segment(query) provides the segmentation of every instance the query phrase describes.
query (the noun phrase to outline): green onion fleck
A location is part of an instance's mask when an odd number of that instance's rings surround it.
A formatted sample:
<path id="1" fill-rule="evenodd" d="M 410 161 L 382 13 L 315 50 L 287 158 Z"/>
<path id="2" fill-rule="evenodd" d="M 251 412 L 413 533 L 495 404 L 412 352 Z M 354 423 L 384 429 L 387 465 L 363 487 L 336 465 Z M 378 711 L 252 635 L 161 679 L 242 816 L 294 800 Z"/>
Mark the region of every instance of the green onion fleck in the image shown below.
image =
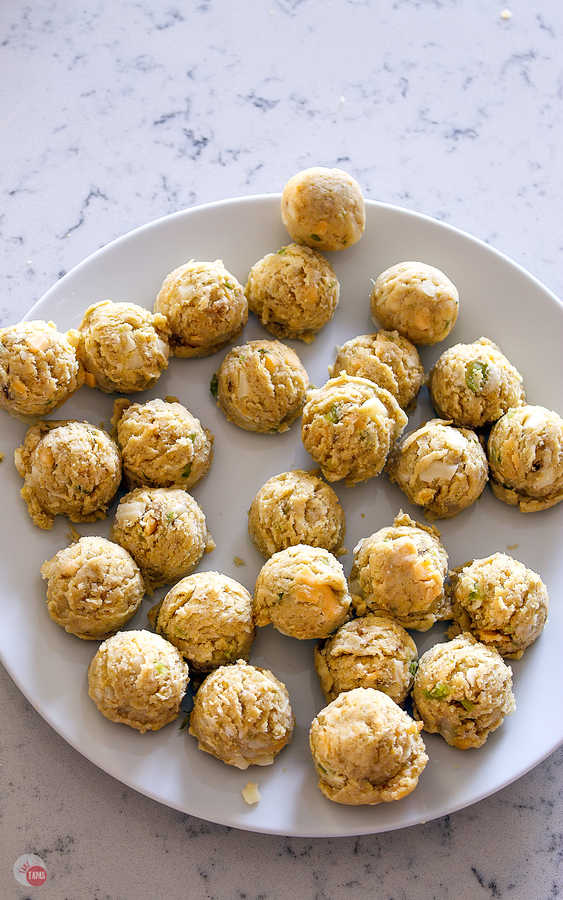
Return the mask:
<path id="1" fill-rule="evenodd" d="M 185 467 L 182 472 L 182 476 L 183 478 L 187 478 L 190 476 L 192 468 L 192 464 L 190 461 Z"/>
<path id="2" fill-rule="evenodd" d="M 462 699 L 461 703 L 464 708 L 467 712 L 471 712 L 473 709 L 475 705 L 474 703 L 466 699 Z"/>
<path id="3" fill-rule="evenodd" d="M 428 699 L 440 700 L 445 698 L 449 695 L 450 690 L 447 684 L 438 681 L 434 687 L 430 690 L 424 690 L 424 696 Z"/>
<path id="4" fill-rule="evenodd" d="M 318 242 L 321 242 L 322 240 L 322 239 L 318 234 L 312 233 L 310 234 L 310 238 Z"/>
<path id="5" fill-rule="evenodd" d="M 277 251 L 278 256 L 279 255 L 284 255 L 286 252 L 287 248 L 285 247 L 284 247 Z"/>
<path id="6" fill-rule="evenodd" d="M 488 376 L 488 364 L 478 361 L 474 361 L 466 365 L 466 374 L 465 379 L 467 387 L 473 392 L 476 393 L 480 390 L 486 381 Z"/>
<path id="7" fill-rule="evenodd" d="M 224 283 L 227 288 L 232 289 L 234 288 L 234 285 L 229 281 L 225 281 Z"/>
<path id="8" fill-rule="evenodd" d="M 340 413 L 337 405 L 333 403 L 333 406 L 329 409 L 327 413 L 325 413 L 325 418 L 329 421 L 335 424 L 340 421 Z"/>
<path id="9" fill-rule="evenodd" d="M 195 432 L 188 434 L 189 439 L 193 442 L 195 442 L 197 435 Z"/>
<path id="10" fill-rule="evenodd" d="M 413 660 L 409 665 L 409 670 L 410 674 L 414 677 L 415 676 L 417 672 L 418 666 L 419 665 L 417 660 Z"/>
<path id="11" fill-rule="evenodd" d="M 216 373 L 214 373 L 211 379 L 210 384 L 210 391 L 214 398 L 217 398 L 218 394 L 218 378 Z"/>

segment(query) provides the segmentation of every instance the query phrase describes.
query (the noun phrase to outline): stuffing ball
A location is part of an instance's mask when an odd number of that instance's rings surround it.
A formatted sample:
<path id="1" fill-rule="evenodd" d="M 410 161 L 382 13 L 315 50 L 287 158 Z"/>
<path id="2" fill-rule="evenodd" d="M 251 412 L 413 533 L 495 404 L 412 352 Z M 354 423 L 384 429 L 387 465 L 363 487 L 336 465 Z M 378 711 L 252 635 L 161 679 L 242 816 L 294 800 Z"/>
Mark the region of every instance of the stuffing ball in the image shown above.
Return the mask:
<path id="1" fill-rule="evenodd" d="M 371 311 L 374 321 L 379 321 L 384 328 L 396 330 L 414 343 L 423 345 L 434 344 L 445 339 L 453 328 L 458 317 L 459 299 L 457 288 L 443 272 L 436 268 L 421 262 L 407 261 L 392 266 L 379 275 L 374 284 L 371 295 Z"/>
<path id="2" fill-rule="evenodd" d="M 134 616 L 141 603 L 144 593 L 144 585 L 140 570 L 130 555 L 120 546 L 101 537 L 84 537 L 58 552 L 53 558 L 43 563 L 40 574 L 47 583 L 47 607 L 50 617 L 67 632 L 85 640 L 103 640 L 121 628 Z"/>
<path id="3" fill-rule="evenodd" d="M 171 332 L 170 343 L 173 354 L 178 357 L 204 357 L 217 352 L 241 332 L 248 319 L 248 307 L 242 286 L 224 266 L 222 261 L 206 262 L 192 260 L 170 272 L 164 281 L 155 302 L 155 312 L 166 315 Z"/>
<path id="4" fill-rule="evenodd" d="M 346 172 L 338 168 L 312 167 L 298 173 L 289 179 L 282 192 L 281 210 L 282 220 L 292 239 L 297 243 L 328 251 L 342 250 L 360 240 L 365 229 L 365 206 L 360 186 L 355 179 Z"/>
<path id="5" fill-rule="evenodd" d="M 141 732 L 158 730 L 172 721 L 178 716 L 182 699 L 186 690 L 189 679 L 188 667 L 178 650 L 160 636 L 144 630 L 120 632 L 101 644 L 88 669 L 89 695 L 103 715 L 112 721 L 125 724 Z"/>
<path id="6" fill-rule="evenodd" d="M 237 426 L 247 431 L 266 433 L 267 432 L 286 432 L 300 414 L 304 404 L 309 384 L 308 375 L 296 353 L 289 347 L 277 341 L 255 340 L 231 350 L 225 357 L 217 374 L 212 381 L 211 386 L 226 417 Z"/>
<path id="7" fill-rule="evenodd" d="M 191 714 L 189 731 L 198 741 L 199 748 L 227 764 L 244 770 L 251 765 L 270 766 L 277 755 L 291 740 L 294 724 L 294 719 L 286 686 L 268 670 L 255 667 L 240 659 L 235 665 L 223 666 L 208 675 L 197 692 L 193 710 Z"/>
<path id="8" fill-rule="evenodd" d="M 458 344 L 448 349 L 441 355 L 430 373 L 429 386 L 433 405 L 440 418 L 452 420 L 454 424 L 479 428 L 498 420 L 509 408 L 524 405 L 525 395 L 522 376 L 501 352 L 497 345 L 483 337 L 470 344 Z"/>
<path id="9" fill-rule="evenodd" d="M 488 479 L 487 458 L 476 434 L 471 430 L 453 427 L 447 420 L 432 419 L 405 437 L 390 456 L 387 469 L 390 478 L 405 494 L 412 504 L 422 506 L 430 517 L 437 518 L 446 518 L 454 516 L 475 502 L 481 494 Z"/>
<path id="10" fill-rule="evenodd" d="M 516 659 L 521 658 L 525 650 L 539 637 L 547 620 L 549 600 L 547 589 L 539 575 L 514 558 L 504 553 L 496 553 L 486 558 L 474 560 L 452 571 L 448 592 L 451 605 L 451 617 L 455 621 L 449 632 L 450 637 L 461 632 L 469 632 L 482 643 L 495 649 L 504 657 Z"/>
<path id="11" fill-rule="evenodd" d="M 376 689 L 386 694 L 396 703 L 403 703 L 412 687 L 417 665 L 418 653 L 415 643 L 405 630 L 393 619 L 387 616 L 370 614 L 343 624 L 327 641 L 321 642 L 315 650 L 315 667 L 327 702 L 334 700 L 340 693 L 360 687 Z"/>
<path id="12" fill-rule="evenodd" d="M 448 642 L 436 644 L 421 657 L 415 680 L 413 692 L 413 713 L 427 732 L 440 734 L 448 744 L 463 750 L 482 746 L 490 733 L 501 725 L 505 716 L 514 711 L 515 703 L 512 691 L 512 670 L 503 661 L 497 651 L 478 642 L 469 634 L 464 633 Z"/>
<path id="13" fill-rule="evenodd" d="M 213 436 L 180 402 L 166 402 L 160 399 L 155 399 L 143 404 L 120 400 L 116 401 L 112 422 L 116 427 L 118 444 L 122 453 L 124 474 L 130 486 L 175 487 L 189 489 L 206 475 L 210 467 L 213 454 Z"/>
<path id="14" fill-rule="evenodd" d="M 372 688 L 359 687 L 341 694 L 319 713 L 313 721 L 310 731 L 310 748 L 319 779 L 319 788 L 329 800 L 348 805 L 372 805 L 401 799 L 413 791 L 428 760 L 420 733 L 422 724 L 415 721 L 385 694 Z"/>
<path id="15" fill-rule="evenodd" d="M 206 525 L 205 515 L 193 497 L 181 489 L 167 488 L 137 488 L 122 497 L 118 506 L 112 531 L 112 538 L 130 553 L 140 568 L 148 591 L 167 583 L 176 581 L 192 572 L 201 559 L 204 553 L 214 549 L 215 545 Z"/>
<path id="16" fill-rule="evenodd" d="M 390 449 L 406 425 L 408 419 L 392 395 L 385 389 L 364 378 L 354 377 L 344 373 L 335 378 L 329 379 L 324 386 L 311 392 L 303 411 L 302 426 L 302 439 L 305 448 L 319 465 L 325 478 L 330 482 L 345 479 L 347 484 L 352 485 L 378 475 L 385 465 Z"/>
<path id="17" fill-rule="evenodd" d="M 117 392 L 126 393 L 143 391 L 153 386 L 167 367 L 169 354 L 168 327 L 165 317 L 132 303 L 106 300 L 89 307 L 84 315 L 79 331 L 80 337 L 78 353 L 86 371 L 86 381 L 91 387 L 96 386 L 106 393 Z"/>
<path id="18" fill-rule="evenodd" d="M 232 663 L 241 658 L 248 659 L 255 634 L 252 610 L 252 598 L 246 589 L 233 579 L 214 571 L 197 573 L 184 578 L 171 589 L 157 608 L 155 619 L 156 631 L 176 646 L 189 663 L 191 669 L 207 671 Z"/>
<path id="19" fill-rule="evenodd" d="M 447 605 L 444 598 L 444 581 L 448 571 L 447 553 L 440 540 L 440 533 L 434 528 L 420 524 L 400 512 L 391 526 L 385 527 L 360 541 L 354 550 L 354 561 L 351 577 L 354 605 L 357 613 L 362 616 L 366 611 L 391 615 L 404 627 L 423 631 L 427 630 L 444 617 Z"/>
<path id="20" fill-rule="evenodd" d="M 266 255 L 251 268 L 245 290 L 250 310 L 258 316 L 265 327 L 276 337 L 300 339 L 307 343 L 312 342 L 317 332 L 332 318 L 339 300 L 339 283 L 329 262 L 318 253 L 306 247 L 291 243 L 277 252 Z"/>
<path id="21" fill-rule="evenodd" d="M 492 427 L 488 442 L 488 456 L 491 469 L 491 487 L 496 497 L 509 505 L 518 506 L 521 512 L 534 512 L 550 508 L 563 500 L 563 419 L 555 412 L 540 406 L 527 405 L 510 410 Z"/>
<path id="22" fill-rule="evenodd" d="M 303 640 L 328 637 L 333 631 L 348 619 L 351 600 L 342 565 L 328 550 L 302 545 L 296 545 L 274 554 L 263 566 L 256 582 L 254 597 L 254 611 L 256 624 L 260 627 L 271 624 L 283 634 Z"/>
<path id="23" fill-rule="evenodd" d="M 312 472 L 295 470 L 273 476 L 260 489 L 252 502 L 248 516 L 249 535 L 261 553 L 268 558 L 277 552 L 298 544 L 305 544 L 315 547 L 321 547 L 337 553 L 342 545 L 345 527 L 344 512 L 333 489 Z"/>
<path id="24" fill-rule="evenodd" d="M 20 494 L 27 505 L 29 514 L 35 525 L 43 529 L 51 529 L 56 515 L 65 515 L 73 522 L 91 522 L 104 517 L 121 481 L 121 461 L 118 447 L 103 430 L 86 422 L 49 420 L 30 427 L 21 446 L 15 450 L 15 466 L 25 482 Z"/>
<path id="25" fill-rule="evenodd" d="M 20 323 L 0 329 L 0 409 L 4 409 L 13 416 L 25 418 L 43 416 L 61 406 L 84 382 L 84 373 L 77 357 L 76 348 L 78 341 L 77 332 L 71 331 L 66 334 L 58 331 L 54 323 L 39 320 Z"/>
<path id="26" fill-rule="evenodd" d="M 338 348 L 335 363 L 328 369 L 331 377 L 344 372 L 352 376 L 357 376 L 369 379 L 392 394 L 403 409 L 408 408 L 414 401 L 423 383 L 424 372 L 417 349 L 412 343 L 395 331 L 385 331 L 381 330 L 375 333 L 357 336 Z"/>

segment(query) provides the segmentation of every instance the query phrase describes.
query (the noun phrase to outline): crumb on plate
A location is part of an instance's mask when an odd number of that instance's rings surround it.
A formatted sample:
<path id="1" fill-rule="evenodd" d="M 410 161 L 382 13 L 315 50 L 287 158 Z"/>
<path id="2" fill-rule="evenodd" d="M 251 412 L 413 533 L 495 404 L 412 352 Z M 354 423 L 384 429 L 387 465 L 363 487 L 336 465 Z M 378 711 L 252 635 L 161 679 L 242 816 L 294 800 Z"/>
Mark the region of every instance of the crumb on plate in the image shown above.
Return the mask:
<path id="1" fill-rule="evenodd" d="M 248 805 L 252 805 L 256 804 L 260 802 L 261 796 L 258 788 L 258 784 L 254 782 L 248 782 L 245 786 L 241 791 L 241 794 L 244 800 Z"/>

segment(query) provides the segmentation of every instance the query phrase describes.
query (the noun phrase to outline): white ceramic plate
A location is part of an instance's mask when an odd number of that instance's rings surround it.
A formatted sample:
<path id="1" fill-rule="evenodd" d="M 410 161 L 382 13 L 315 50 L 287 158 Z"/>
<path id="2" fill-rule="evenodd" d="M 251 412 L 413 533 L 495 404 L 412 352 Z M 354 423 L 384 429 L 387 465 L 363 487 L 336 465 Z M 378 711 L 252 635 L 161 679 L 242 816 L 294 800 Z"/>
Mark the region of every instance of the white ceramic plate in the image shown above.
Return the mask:
<path id="1" fill-rule="evenodd" d="M 47 615 L 38 567 L 68 541 L 69 524 L 60 517 L 51 533 L 33 527 L 18 493 L 21 483 L 10 458 L 26 431 L 23 425 L 1 413 L 2 489 L 3 519 L 0 640 L 4 665 L 35 708 L 73 747 L 123 783 L 170 806 L 208 820 L 257 831 L 291 835 L 326 836 L 380 832 L 422 822 L 452 812 L 493 793 L 542 760 L 563 741 L 559 691 L 563 678 L 563 655 L 559 646 L 563 629 L 561 530 L 563 506 L 527 517 L 495 500 L 488 488 L 475 506 L 440 525 L 451 566 L 506 549 L 542 575 L 549 588 L 553 605 L 545 633 L 514 667 L 517 710 L 480 750 L 464 752 L 449 748 L 440 737 L 425 735 L 430 761 L 415 792 L 403 801 L 369 808 L 349 808 L 330 803 L 318 790 L 308 748 L 308 728 L 316 712 L 324 705 L 312 662 L 313 642 L 300 642 L 280 635 L 270 627 L 259 631 L 251 661 L 271 668 L 288 686 L 297 720 L 293 742 L 270 767 L 240 772 L 197 750 L 195 740 L 179 730 L 179 721 L 156 733 L 143 735 L 103 719 L 87 696 L 86 669 L 97 645 L 67 636 Z M 356 247 L 330 256 L 342 285 L 341 302 L 334 318 L 311 346 L 292 341 L 316 385 L 324 383 L 336 344 L 372 329 L 368 298 L 371 278 L 391 264 L 404 259 L 422 259 L 445 270 L 461 290 L 459 323 L 446 342 L 422 352 L 426 370 L 447 345 L 485 335 L 496 341 L 524 375 L 529 401 L 561 411 L 563 307 L 537 280 L 488 246 L 450 227 L 406 210 L 369 202 L 366 235 Z M 133 231 L 91 256 L 50 289 L 27 317 L 53 319 L 62 329 L 78 325 L 86 305 L 103 298 L 127 299 L 150 307 L 165 273 L 190 258 L 221 259 L 242 282 L 257 258 L 289 241 L 280 221 L 278 196 L 259 196 L 213 204 L 172 215 Z M 299 423 L 284 435 L 251 435 L 227 423 L 209 395 L 209 381 L 224 354 L 201 360 L 174 360 L 156 388 L 137 399 L 174 394 L 214 432 L 216 451 L 211 473 L 193 492 L 205 511 L 218 547 L 199 567 L 223 571 L 244 583 L 251 592 L 262 560 L 247 538 L 247 510 L 256 491 L 273 473 L 312 465 L 300 442 Z M 349 552 L 360 538 L 391 522 L 400 507 L 420 517 L 397 488 L 381 477 L 353 488 L 336 487 L 346 511 Z M 85 387 L 54 415 L 109 422 L 113 398 Z M 249 779 L 258 781 L 263 800 L 255 807 L 247 806 L 239 793 Z M 414 634 L 420 653 L 443 637 L 443 627 Z M 407 429 L 431 416 L 426 388 Z M 146 612 L 154 600 L 147 598 L 129 627 L 146 627 Z M 108 521 L 78 527 L 81 533 L 109 534 Z M 252 315 L 243 339 L 266 335 Z M 247 561 L 243 568 L 234 566 L 235 555 Z M 343 560 L 349 570 L 351 552 Z"/>

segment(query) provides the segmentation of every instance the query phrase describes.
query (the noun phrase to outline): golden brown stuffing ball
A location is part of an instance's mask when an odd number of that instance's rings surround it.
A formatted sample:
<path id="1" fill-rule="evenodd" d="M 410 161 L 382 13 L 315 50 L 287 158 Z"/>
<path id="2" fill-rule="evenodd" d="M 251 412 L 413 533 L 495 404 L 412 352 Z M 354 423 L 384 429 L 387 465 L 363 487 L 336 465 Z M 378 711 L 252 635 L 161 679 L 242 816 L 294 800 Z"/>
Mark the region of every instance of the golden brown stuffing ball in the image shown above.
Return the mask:
<path id="1" fill-rule="evenodd" d="M 190 719 L 189 733 L 197 739 L 199 748 L 227 764 L 244 770 L 251 765 L 270 766 L 277 755 L 291 740 L 294 724 L 294 720 L 287 688 L 269 670 L 255 667 L 241 660 L 234 665 L 222 666 L 207 676 L 196 694 L 194 706 Z"/>
<path id="2" fill-rule="evenodd" d="M 4 409 L 14 416 L 26 418 L 46 415 L 61 406 L 84 382 L 84 373 L 76 354 L 78 339 L 76 331 L 60 333 L 54 323 L 38 320 L 20 323 L 0 329 L 0 409 Z"/>
<path id="3" fill-rule="evenodd" d="M 372 688 L 359 687 L 341 694 L 319 713 L 313 721 L 310 731 L 310 748 L 319 779 L 319 788 L 326 797 L 335 802 L 351 805 L 372 805 L 401 799 L 413 791 L 428 760 L 420 733 L 423 724 L 415 721 L 385 694 Z"/>
<path id="4" fill-rule="evenodd" d="M 171 333 L 170 342 L 172 353 L 178 357 L 202 357 L 215 353 L 240 333 L 248 319 L 248 307 L 242 286 L 226 268 L 221 260 L 210 262 L 191 260 L 168 274 L 155 301 L 155 312 L 164 314 L 168 321 Z"/>
<path id="5" fill-rule="evenodd" d="M 272 624 L 281 633 L 303 640 L 327 637 L 348 618 L 351 600 L 342 565 L 328 550 L 303 545 L 296 545 L 274 554 L 264 565 L 259 573 L 254 592 L 254 611 L 256 624 L 260 627 Z"/>
<path id="6" fill-rule="evenodd" d="M 345 249 L 360 240 L 365 229 L 365 206 L 360 186 L 355 179 L 346 172 L 337 168 L 313 167 L 302 171 L 291 177 L 285 186 L 282 194 L 281 209 L 282 220 L 292 239 L 299 244 L 304 244 L 321 250 L 334 251 Z"/>
<path id="7" fill-rule="evenodd" d="M 178 717 L 181 702 L 189 680 L 188 666 L 177 649 L 161 637 L 148 631 L 139 630 L 120 632 L 107 640 L 101 645 L 90 663 L 88 674 L 89 695 L 104 716 L 114 722 L 125 724 L 141 732 L 158 730 Z"/>
<path id="8" fill-rule="evenodd" d="M 231 350 L 225 357 L 211 386 L 217 397 L 218 403 L 228 419 L 243 430 L 262 433 L 287 431 L 300 414 L 304 404 L 309 384 L 308 375 L 296 353 L 289 347 L 277 341 L 255 340 Z"/>
<path id="9" fill-rule="evenodd" d="M 51 529 L 56 515 L 65 515 L 73 522 L 90 522 L 103 517 L 121 482 L 121 459 L 117 446 L 103 430 L 86 422 L 49 420 L 30 427 L 21 446 L 15 450 L 15 465 L 24 482 L 21 493 L 34 524 L 43 529 Z"/>
<path id="10" fill-rule="evenodd" d="M 414 641 L 397 621 L 387 616 L 369 614 L 344 624 L 334 634 L 315 649 L 315 667 L 327 702 L 334 700 L 340 693 L 360 687 L 377 689 L 385 693 L 396 703 L 403 703 L 411 689 L 417 665 L 418 653 Z"/>
<path id="11" fill-rule="evenodd" d="M 369 379 L 392 394 L 403 409 L 408 408 L 414 401 L 423 383 L 424 372 L 417 349 L 412 343 L 395 331 L 381 330 L 373 334 L 359 335 L 338 348 L 335 363 L 329 369 L 329 375 L 335 376 L 344 371 L 350 375 Z"/>
<path id="12" fill-rule="evenodd" d="M 338 552 L 342 545 L 345 527 L 344 512 L 333 489 L 312 472 L 295 470 L 273 476 L 260 489 L 253 500 L 248 515 L 249 535 L 262 554 L 267 557 L 290 546 L 305 544 Z"/>
<path id="13" fill-rule="evenodd" d="M 515 703 L 512 691 L 512 670 L 503 661 L 497 651 L 478 642 L 470 634 L 464 633 L 448 642 L 436 644 L 421 657 L 415 680 L 413 692 L 413 713 L 427 732 L 440 734 L 448 744 L 463 750 L 482 746 L 490 733 L 501 725 L 505 716 L 514 711 Z"/>
<path id="14" fill-rule="evenodd" d="M 463 632 L 469 632 L 482 643 L 495 649 L 504 657 L 519 659 L 527 648 L 540 636 L 547 619 L 549 601 L 547 589 L 539 575 L 514 558 L 504 553 L 496 553 L 486 558 L 474 560 L 454 570 L 448 588 L 448 593 L 451 604 L 451 617 L 455 620 L 449 631 L 450 636 Z"/>
<path id="15" fill-rule="evenodd" d="M 346 484 L 355 484 L 379 474 L 384 466 L 391 447 L 406 425 L 407 418 L 390 392 L 366 379 L 343 374 L 328 380 L 324 386 L 311 392 L 303 411 L 302 426 L 302 439 L 305 448 L 319 465 L 324 476 L 329 481 L 346 480 Z"/>
<path id="16" fill-rule="evenodd" d="M 518 506 L 521 512 L 534 512 L 550 508 L 563 500 L 563 419 L 555 412 L 540 406 L 525 405 L 508 411 L 492 428 L 488 442 L 488 457 L 491 470 L 491 487 L 496 497 L 509 505 Z"/>
<path id="17" fill-rule="evenodd" d="M 458 316 L 459 298 L 457 288 L 443 272 L 436 268 L 421 262 L 407 261 L 396 264 L 381 273 L 375 281 L 371 295 L 371 310 L 373 319 L 387 329 L 396 330 L 415 344 L 433 344 L 445 339 L 454 326 Z"/>
<path id="18" fill-rule="evenodd" d="M 481 494 L 488 479 L 487 458 L 476 434 L 467 428 L 455 428 L 446 420 L 432 419 L 405 437 L 390 455 L 387 468 L 390 479 L 400 487 L 412 504 L 422 506 L 430 517 L 437 518 L 446 518 L 454 516 L 475 502 Z"/>
<path id="19" fill-rule="evenodd" d="M 391 526 L 385 527 L 360 541 L 354 550 L 354 562 L 351 574 L 354 607 L 360 616 L 367 611 L 392 615 L 403 627 L 426 631 L 445 615 L 444 582 L 448 569 L 447 553 L 440 540 L 440 533 L 434 528 L 420 524 L 400 512 Z"/>
<path id="20" fill-rule="evenodd" d="M 339 301 L 339 283 L 329 262 L 320 254 L 306 247 L 291 243 L 277 252 L 266 255 L 251 268 L 245 289 L 249 307 L 260 319 L 263 325 L 276 337 L 300 339 L 307 343 L 311 343 L 317 333 L 332 317 Z"/>

